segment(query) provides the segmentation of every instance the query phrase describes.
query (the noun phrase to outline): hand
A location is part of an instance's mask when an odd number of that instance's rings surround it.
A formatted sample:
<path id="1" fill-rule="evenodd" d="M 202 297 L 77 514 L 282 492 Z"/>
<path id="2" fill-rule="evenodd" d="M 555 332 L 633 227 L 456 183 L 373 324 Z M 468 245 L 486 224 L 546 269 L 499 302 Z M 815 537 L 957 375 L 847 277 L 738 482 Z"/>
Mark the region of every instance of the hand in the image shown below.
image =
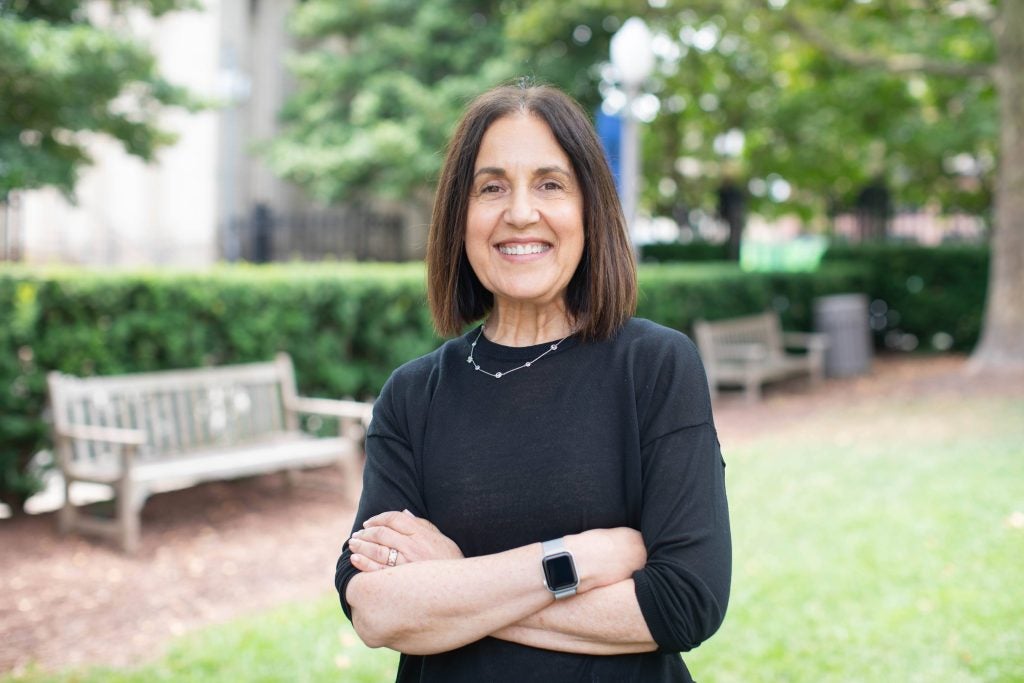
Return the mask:
<path id="1" fill-rule="evenodd" d="M 457 545 L 428 520 L 416 517 L 409 510 L 400 512 L 394 511 L 384 512 L 365 521 L 361 530 L 356 531 L 349 540 L 352 564 L 361 571 L 376 571 L 388 568 L 388 559 L 392 549 L 397 551 L 395 565 L 424 560 L 451 559 L 461 559 L 463 554 Z"/>
<path id="2" fill-rule="evenodd" d="M 594 588 L 613 584 L 631 577 L 634 572 L 644 567 L 647 560 L 646 546 L 639 531 L 626 527 L 619 527 L 610 529 L 595 529 L 565 537 L 565 544 L 573 554 L 581 585 L 580 592 Z"/>

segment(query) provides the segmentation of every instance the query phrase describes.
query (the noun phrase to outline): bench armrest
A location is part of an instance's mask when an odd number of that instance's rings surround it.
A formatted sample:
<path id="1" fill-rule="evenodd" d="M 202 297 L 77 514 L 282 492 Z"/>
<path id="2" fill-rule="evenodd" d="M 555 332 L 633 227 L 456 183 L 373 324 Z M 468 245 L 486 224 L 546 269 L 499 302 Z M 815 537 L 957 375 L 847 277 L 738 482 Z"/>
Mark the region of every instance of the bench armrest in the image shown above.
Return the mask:
<path id="1" fill-rule="evenodd" d="M 359 401 L 316 398 L 297 397 L 289 403 L 288 408 L 298 413 L 344 418 L 350 418 L 359 419 L 364 426 L 369 426 L 372 414 L 373 404 Z"/>
<path id="2" fill-rule="evenodd" d="M 825 350 L 828 346 L 828 339 L 826 334 L 818 333 L 785 332 L 783 335 L 783 342 L 786 347 L 804 348 L 810 350 Z"/>
<path id="3" fill-rule="evenodd" d="M 753 343 L 746 343 L 742 344 L 720 344 L 715 346 L 714 351 L 714 360 L 743 361 L 755 362 L 765 360 L 769 356 L 767 347 L 765 345 Z"/>
<path id="4" fill-rule="evenodd" d="M 87 441 L 137 447 L 146 443 L 147 435 L 144 430 L 88 425 L 69 425 L 55 430 L 55 436 L 81 441 Z"/>

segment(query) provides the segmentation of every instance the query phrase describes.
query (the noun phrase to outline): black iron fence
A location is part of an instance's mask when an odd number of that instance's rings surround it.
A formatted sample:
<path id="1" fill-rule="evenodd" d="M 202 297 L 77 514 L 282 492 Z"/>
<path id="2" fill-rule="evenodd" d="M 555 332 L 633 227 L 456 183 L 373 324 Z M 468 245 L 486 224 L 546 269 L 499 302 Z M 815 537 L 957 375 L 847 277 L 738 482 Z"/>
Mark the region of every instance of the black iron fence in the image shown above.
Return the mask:
<path id="1" fill-rule="evenodd" d="M 225 232 L 222 247 L 224 258 L 229 261 L 244 260 L 256 263 L 297 260 L 304 261 L 317 261 L 327 259 L 369 261 L 403 261 L 410 257 L 406 245 L 404 222 L 400 216 L 378 213 L 363 207 L 337 207 L 289 212 L 276 212 L 266 205 L 257 204 L 247 217 L 235 220 Z"/>

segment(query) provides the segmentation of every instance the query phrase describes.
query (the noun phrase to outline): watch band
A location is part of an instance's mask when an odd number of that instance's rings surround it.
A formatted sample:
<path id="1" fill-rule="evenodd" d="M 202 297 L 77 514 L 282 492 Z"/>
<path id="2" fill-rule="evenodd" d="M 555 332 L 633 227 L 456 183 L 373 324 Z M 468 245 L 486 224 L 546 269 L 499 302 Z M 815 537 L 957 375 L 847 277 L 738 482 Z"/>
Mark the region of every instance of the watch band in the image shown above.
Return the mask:
<path id="1" fill-rule="evenodd" d="M 544 557 L 547 557 L 554 554 L 562 552 L 569 552 L 566 547 L 564 541 L 564 537 L 560 537 L 558 538 L 542 542 L 542 549 Z"/>

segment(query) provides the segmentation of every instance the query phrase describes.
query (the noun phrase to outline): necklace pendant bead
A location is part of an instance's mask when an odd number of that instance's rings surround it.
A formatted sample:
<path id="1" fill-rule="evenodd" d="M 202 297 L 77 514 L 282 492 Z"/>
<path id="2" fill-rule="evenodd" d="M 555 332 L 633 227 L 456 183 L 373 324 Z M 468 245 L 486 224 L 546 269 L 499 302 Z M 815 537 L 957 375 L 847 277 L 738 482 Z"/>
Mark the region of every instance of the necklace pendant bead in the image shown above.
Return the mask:
<path id="1" fill-rule="evenodd" d="M 558 349 L 558 344 L 552 344 L 549 348 L 553 351 Z"/>
<path id="2" fill-rule="evenodd" d="M 473 360 L 472 356 L 468 356 L 470 357 L 467 357 L 467 363 L 472 363 L 473 361 Z"/>
<path id="3" fill-rule="evenodd" d="M 503 373 L 499 371 L 495 373 L 495 377 L 497 378 L 501 378 Z"/>
<path id="4" fill-rule="evenodd" d="M 531 367 L 532 363 L 530 362 L 526 362 L 525 365 L 525 367 Z"/>

